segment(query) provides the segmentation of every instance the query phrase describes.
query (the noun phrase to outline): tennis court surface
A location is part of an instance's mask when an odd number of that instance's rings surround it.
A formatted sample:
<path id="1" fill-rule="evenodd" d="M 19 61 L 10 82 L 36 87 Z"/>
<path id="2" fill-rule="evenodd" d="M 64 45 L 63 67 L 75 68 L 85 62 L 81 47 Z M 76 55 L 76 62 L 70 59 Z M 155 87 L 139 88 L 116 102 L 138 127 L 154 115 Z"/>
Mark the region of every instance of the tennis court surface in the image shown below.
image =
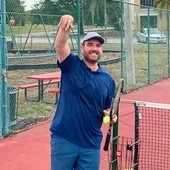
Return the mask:
<path id="1" fill-rule="evenodd" d="M 17 134 L 13 136 L 6 138 L 0 140 L 0 170 L 39 170 L 37 169 L 46 170 L 50 170 L 50 138 L 49 127 L 52 120 L 41 122 L 28 128 Z M 134 106 L 134 102 L 137 101 L 155 102 L 158 103 L 170 104 L 170 78 L 165 80 L 164 80 L 144 88 L 140 89 L 128 94 L 122 95 L 121 100 L 120 106 L 119 121 L 119 136 L 122 136 L 130 138 L 134 138 L 135 117 Z M 101 150 L 101 166 L 100 170 L 108 170 L 108 153 Z M 107 131 L 108 125 L 103 125 L 102 129 L 104 134 L 104 139 Z M 170 166 L 169 169 L 164 168 L 164 170 L 170 170 Z M 103 148 L 104 140 L 101 146 Z"/>

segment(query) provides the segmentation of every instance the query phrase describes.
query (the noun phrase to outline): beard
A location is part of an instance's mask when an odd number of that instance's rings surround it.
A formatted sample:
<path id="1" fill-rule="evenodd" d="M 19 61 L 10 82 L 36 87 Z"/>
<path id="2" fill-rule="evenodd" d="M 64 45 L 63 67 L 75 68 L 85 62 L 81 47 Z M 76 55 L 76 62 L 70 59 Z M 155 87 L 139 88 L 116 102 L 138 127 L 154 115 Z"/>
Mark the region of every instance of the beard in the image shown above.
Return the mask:
<path id="1" fill-rule="evenodd" d="M 84 56 L 83 56 L 85 61 L 86 61 L 91 64 L 95 64 L 99 62 L 97 61 L 99 61 L 101 57 L 101 53 L 100 53 L 96 51 L 90 51 L 88 52 L 84 52 Z"/>

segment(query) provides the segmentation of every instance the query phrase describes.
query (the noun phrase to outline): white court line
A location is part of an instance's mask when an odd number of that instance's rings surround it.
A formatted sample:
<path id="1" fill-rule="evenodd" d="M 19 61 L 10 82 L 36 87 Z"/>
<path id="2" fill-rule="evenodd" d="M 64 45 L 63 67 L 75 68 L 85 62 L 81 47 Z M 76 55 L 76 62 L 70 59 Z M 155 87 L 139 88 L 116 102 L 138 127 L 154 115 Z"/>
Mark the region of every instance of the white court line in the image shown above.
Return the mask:
<path id="1" fill-rule="evenodd" d="M 128 103 L 133 104 L 138 100 L 134 100 L 124 99 L 120 99 L 120 102 L 123 103 Z"/>
<path id="2" fill-rule="evenodd" d="M 135 104 L 135 102 L 137 106 L 153 107 L 155 108 L 170 109 L 170 104 L 159 103 L 151 102 L 136 100 L 122 99 L 120 99 L 120 102 L 123 103 Z"/>

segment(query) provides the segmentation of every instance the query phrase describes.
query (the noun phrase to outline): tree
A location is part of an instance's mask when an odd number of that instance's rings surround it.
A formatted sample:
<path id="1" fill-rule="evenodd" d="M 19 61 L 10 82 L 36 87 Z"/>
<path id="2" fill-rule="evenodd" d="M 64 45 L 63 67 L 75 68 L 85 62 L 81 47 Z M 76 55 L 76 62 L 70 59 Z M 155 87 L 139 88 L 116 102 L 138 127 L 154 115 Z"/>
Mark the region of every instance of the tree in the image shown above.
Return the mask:
<path id="1" fill-rule="evenodd" d="M 106 15 L 104 15 L 105 10 L 104 7 L 104 1 L 102 0 L 43 0 L 38 3 L 40 4 L 36 4 L 31 12 L 33 13 L 57 15 L 69 14 L 73 16 L 75 19 L 75 23 L 78 23 L 77 17 L 78 18 L 80 18 L 80 33 L 83 34 L 84 32 L 84 28 L 83 30 L 84 25 L 100 26 L 104 27 L 107 22 L 107 26 L 113 26 L 115 30 L 120 30 L 119 20 L 120 16 L 120 4 L 119 2 L 115 2 L 111 0 L 106 0 Z M 80 6 L 78 7 L 77 5 L 79 1 Z M 78 17 L 78 10 L 80 16 Z M 105 22 L 105 18 L 108 20 Z"/>
<path id="2" fill-rule="evenodd" d="M 54 1 L 50 0 L 45 0 L 42 2 L 40 2 L 41 8 L 41 12 L 44 14 L 55 14 L 55 12 L 57 9 L 55 4 L 56 4 Z"/>
<path id="3" fill-rule="evenodd" d="M 154 7 L 158 7 L 164 9 L 169 9 L 170 5 L 170 0 L 155 0 L 154 3 Z"/>
<path id="4" fill-rule="evenodd" d="M 107 14 L 109 17 L 108 16 L 108 21 L 109 25 L 114 27 L 114 29 L 120 31 L 120 19 L 121 15 L 120 2 L 115 1 L 107 0 Z"/>
<path id="5" fill-rule="evenodd" d="M 41 12 L 41 13 L 45 14 L 60 15 L 68 14 L 72 15 L 75 19 L 75 23 L 79 22 L 77 20 L 78 17 L 77 14 L 78 14 L 77 11 L 78 7 L 77 6 L 77 0 L 64 0 L 66 1 L 60 0 L 55 1 L 53 0 L 44 0 L 44 1 L 40 3 L 40 8 L 39 8 Z M 80 33 L 83 34 L 83 27 L 82 12 L 81 7 L 82 3 L 81 2 L 83 1 L 79 0 L 80 2 L 80 16 L 81 20 L 80 18 L 81 24 L 80 22 L 81 27 L 79 28 L 81 28 Z"/>
<path id="6" fill-rule="evenodd" d="M 24 12 L 24 1 L 18 0 L 6 0 L 6 11 L 9 12 L 21 13 Z"/>
<path id="7" fill-rule="evenodd" d="M 8 20 L 7 22 L 9 21 L 11 17 L 14 17 L 15 19 L 15 25 L 20 25 L 18 24 L 23 25 L 25 24 L 25 22 L 24 17 L 20 14 L 25 12 L 24 9 L 24 1 L 18 0 L 6 0 L 6 4 L 7 20 Z"/>

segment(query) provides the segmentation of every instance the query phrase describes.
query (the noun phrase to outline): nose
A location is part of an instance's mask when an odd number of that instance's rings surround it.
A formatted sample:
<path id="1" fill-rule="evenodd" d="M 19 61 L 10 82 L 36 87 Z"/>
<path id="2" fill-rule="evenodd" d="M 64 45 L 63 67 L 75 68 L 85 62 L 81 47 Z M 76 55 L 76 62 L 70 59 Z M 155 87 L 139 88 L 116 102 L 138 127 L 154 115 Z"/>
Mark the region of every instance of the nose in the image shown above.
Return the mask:
<path id="1" fill-rule="evenodd" d="M 94 44 L 92 47 L 92 50 L 97 50 L 98 49 L 97 45 Z"/>

